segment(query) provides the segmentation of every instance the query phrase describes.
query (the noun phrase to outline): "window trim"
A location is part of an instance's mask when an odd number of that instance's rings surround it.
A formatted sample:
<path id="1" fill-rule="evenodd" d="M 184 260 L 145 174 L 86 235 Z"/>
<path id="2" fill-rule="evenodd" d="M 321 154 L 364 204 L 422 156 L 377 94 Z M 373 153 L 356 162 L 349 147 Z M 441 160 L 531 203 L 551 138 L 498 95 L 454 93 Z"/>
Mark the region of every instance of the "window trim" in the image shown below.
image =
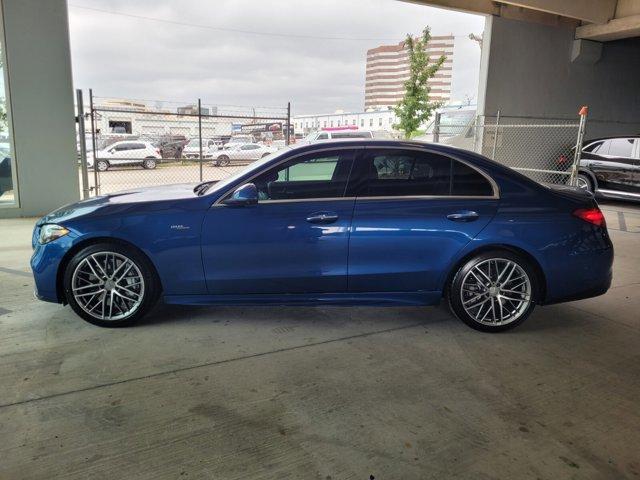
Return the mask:
<path id="1" fill-rule="evenodd" d="M 427 152 L 446 157 L 452 160 L 460 162 L 481 174 L 489 183 L 492 188 L 493 194 L 484 196 L 480 195 L 418 195 L 396 196 L 362 196 L 354 197 L 360 200 L 377 200 L 382 199 L 386 200 L 395 199 L 482 199 L 500 199 L 500 194 L 499 187 L 491 176 L 478 167 L 458 157 L 427 148 L 423 148 L 412 146 L 392 146 L 388 147 L 374 146 L 365 146 L 364 150 L 373 149 L 385 149 L 390 150 L 394 149 L 399 150 L 411 150 L 421 152 Z"/>
<path id="2" fill-rule="evenodd" d="M 263 200 L 258 204 L 305 202 L 321 201 L 386 200 L 420 200 L 443 199 L 457 200 L 472 199 L 496 200 L 500 199 L 500 191 L 498 186 L 491 176 L 478 167 L 458 157 L 432 149 L 414 146 L 369 146 L 357 146 L 339 149 L 342 150 L 354 150 L 356 153 L 372 149 L 403 150 L 408 150 L 431 153 L 444 156 L 453 160 L 461 162 L 482 175 L 490 184 L 494 194 L 490 196 L 470 195 L 418 195 L 396 196 L 376 196 L 372 197 L 364 196 L 351 196 L 303 199 L 291 199 Z M 263 170 L 246 179 L 239 185 L 237 184 L 227 190 L 213 203 L 211 207 L 227 207 L 222 202 L 228 195 L 233 193 L 239 186 L 249 183 L 265 171 Z M 272 165 L 268 168 L 274 168 L 281 164 L 295 159 L 302 156 L 336 150 L 336 147 L 328 147 L 308 152 L 300 153 L 296 155 L 283 159 Z M 358 161 L 357 155 L 353 162 Z"/>

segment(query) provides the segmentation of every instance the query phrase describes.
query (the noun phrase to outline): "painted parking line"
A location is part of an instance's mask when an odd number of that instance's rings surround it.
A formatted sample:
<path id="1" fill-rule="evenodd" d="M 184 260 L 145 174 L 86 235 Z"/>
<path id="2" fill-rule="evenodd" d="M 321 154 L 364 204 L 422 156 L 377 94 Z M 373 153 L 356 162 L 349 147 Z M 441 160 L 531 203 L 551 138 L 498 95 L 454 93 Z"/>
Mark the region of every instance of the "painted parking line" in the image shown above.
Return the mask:
<path id="1" fill-rule="evenodd" d="M 609 229 L 632 233 L 640 233 L 640 213 L 618 210 L 603 209 Z"/>

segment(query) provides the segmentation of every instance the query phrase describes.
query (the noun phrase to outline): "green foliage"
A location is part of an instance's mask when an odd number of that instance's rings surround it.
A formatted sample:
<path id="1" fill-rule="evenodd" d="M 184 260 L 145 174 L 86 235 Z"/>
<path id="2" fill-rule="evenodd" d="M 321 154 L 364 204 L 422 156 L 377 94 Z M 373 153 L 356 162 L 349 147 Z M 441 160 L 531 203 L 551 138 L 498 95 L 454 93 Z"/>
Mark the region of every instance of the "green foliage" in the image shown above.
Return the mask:
<path id="1" fill-rule="evenodd" d="M 415 39 L 408 34 L 405 43 L 408 53 L 410 64 L 410 77 L 404 84 L 404 97 L 393 110 L 400 121 L 393 127 L 405 133 L 406 139 L 415 136 L 419 129 L 431 116 L 435 110 L 441 106 L 442 102 L 429 101 L 430 88 L 426 83 L 441 67 L 446 58 L 443 54 L 434 62 L 430 64 L 426 49 L 431 37 L 430 28 L 426 27 L 423 31 L 421 38 Z"/>

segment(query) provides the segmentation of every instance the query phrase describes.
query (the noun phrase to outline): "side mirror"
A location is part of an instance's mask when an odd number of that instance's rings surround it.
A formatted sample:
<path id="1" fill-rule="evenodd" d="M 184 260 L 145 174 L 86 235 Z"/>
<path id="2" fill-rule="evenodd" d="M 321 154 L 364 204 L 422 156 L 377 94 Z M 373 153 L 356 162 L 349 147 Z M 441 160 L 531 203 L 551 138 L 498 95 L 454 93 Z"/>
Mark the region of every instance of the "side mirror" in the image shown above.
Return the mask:
<path id="1" fill-rule="evenodd" d="M 256 205 L 258 202 L 258 194 L 256 186 L 252 183 L 247 183 L 237 188 L 232 195 L 232 196 L 224 201 L 223 204 L 230 206 L 243 206 Z"/>

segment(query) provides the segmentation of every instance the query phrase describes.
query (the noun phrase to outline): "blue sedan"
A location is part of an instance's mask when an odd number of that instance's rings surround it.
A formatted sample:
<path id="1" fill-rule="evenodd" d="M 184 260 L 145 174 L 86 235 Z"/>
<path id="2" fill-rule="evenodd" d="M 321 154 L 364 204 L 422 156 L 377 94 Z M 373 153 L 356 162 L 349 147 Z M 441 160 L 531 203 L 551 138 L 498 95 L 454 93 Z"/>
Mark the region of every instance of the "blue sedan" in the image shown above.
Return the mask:
<path id="1" fill-rule="evenodd" d="M 611 285 L 613 250 L 602 212 L 590 193 L 577 188 L 542 186 L 512 170 L 476 154 L 446 146 L 412 142 L 363 140 L 325 143 L 286 149 L 264 158 L 224 181 L 139 189 L 97 197 L 60 208 L 38 221 L 34 229 L 32 267 L 39 299 L 67 304 L 83 319 L 97 325 L 110 327 L 129 325 L 141 319 L 161 297 L 168 304 L 434 305 L 444 299 L 458 318 L 477 330 L 497 332 L 523 323 L 536 304 L 547 304 L 601 295 Z"/>

